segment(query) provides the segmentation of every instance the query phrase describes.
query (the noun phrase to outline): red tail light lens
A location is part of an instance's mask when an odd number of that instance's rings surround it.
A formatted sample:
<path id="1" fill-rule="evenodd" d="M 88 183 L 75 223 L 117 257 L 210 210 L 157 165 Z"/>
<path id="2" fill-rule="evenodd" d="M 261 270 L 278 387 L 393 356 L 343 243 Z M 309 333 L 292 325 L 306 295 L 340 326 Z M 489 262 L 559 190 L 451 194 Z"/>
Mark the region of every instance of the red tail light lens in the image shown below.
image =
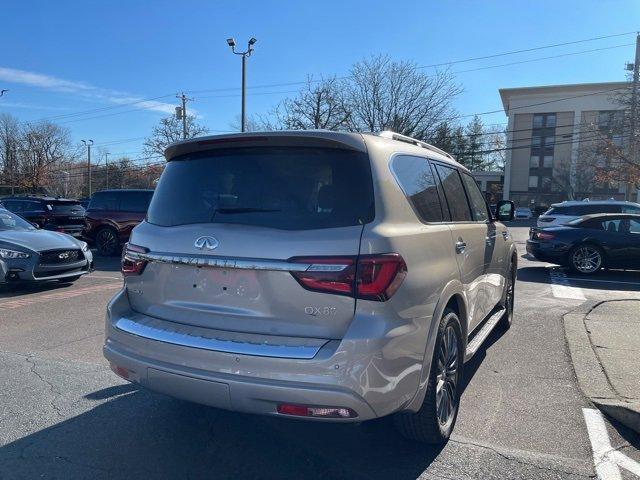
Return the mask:
<path id="1" fill-rule="evenodd" d="M 555 235 L 551 233 L 542 231 L 540 232 L 536 232 L 534 235 L 535 238 L 539 240 L 551 240 L 555 238 Z"/>
<path id="2" fill-rule="evenodd" d="M 345 295 L 368 300 L 385 301 L 392 297 L 406 276 L 407 268 L 403 259 L 398 253 L 378 255 L 364 255 L 357 258 L 353 257 L 295 257 L 288 261 L 310 265 L 304 272 L 290 272 L 305 289 L 326 293 Z"/>
<path id="3" fill-rule="evenodd" d="M 406 276 L 407 268 L 403 258 L 398 254 L 393 254 L 361 256 L 358 262 L 357 287 L 357 298 L 381 301 L 387 301 L 397 290 Z"/>
<path id="4" fill-rule="evenodd" d="M 144 271 L 147 261 L 139 258 L 136 254 L 140 254 L 149 253 L 147 248 L 127 243 L 124 248 L 123 251 L 121 263 L 121 271 L 124 277 L 128 276 L 139 275 Z"/>
<path id="5" fill-rule="evenodd" d="M 311 264 L 307 270 L 300 272 L 291 272 L 294 277 L 303 287 L 309 290 L 330 293 L 352 296 L 354 291 L 356 268 L 356 261 L 354 257 L 296 257 L 288 260 L 297 263 Z"/>

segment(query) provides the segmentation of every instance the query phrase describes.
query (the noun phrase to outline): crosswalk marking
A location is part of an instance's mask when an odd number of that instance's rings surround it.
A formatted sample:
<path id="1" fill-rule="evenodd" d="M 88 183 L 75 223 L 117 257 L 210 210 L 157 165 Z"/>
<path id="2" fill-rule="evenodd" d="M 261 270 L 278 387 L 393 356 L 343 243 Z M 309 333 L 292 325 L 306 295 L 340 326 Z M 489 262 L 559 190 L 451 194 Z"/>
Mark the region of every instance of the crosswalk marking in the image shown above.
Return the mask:
<path id="1" fill-rule="evenodd" d="M 558 298 L 579 300 L 584 301 L 586 298 L 581 288 L 573 286 L 570 283 L 565 272 L 559 268 L 555 267 L 550 269 L 551 290 L 554 297 Z"/>
<path id="2" fill-rule="evenodd" d="M 640 477 L 640 464 L 612 447 L 602 414 L 597 410 L 584 408 L 583 413 L 589 437 L 591 442 L 593 454 L 593 459 L 597 475 L 600 480 L 622 480 L 620 469 L 621 468 Z"/>

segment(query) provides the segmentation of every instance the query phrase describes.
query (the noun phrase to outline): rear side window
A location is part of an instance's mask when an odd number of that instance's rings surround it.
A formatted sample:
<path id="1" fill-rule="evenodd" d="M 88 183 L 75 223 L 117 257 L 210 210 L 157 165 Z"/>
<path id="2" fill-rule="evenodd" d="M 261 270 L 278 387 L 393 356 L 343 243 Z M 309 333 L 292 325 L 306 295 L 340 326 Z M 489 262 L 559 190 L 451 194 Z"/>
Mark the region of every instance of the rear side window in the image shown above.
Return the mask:
<path id="1" fill-rule="evenodd" d="M 461 176 L 466 189 L 472 210 L 473 217 L 475 221 L 487 221 L 489 217 L 485 200 L 477 184 L 471 175 L 462 172 Z"/>
<path id="2" fill-rule="evenodd" d="M 635 206 L 631 205 L 623 205 L 622 208 L 622 213 L 640 214 L 640 207 Z"/>
<path id="3" fill-rule="evenodd" d="M 438 183 L 435 178 L 427 159 L 423 158 L 405 155 L 398 155 L 393 160 L 391 167 L 402 189 L 421 219 L 427 222 L 440 222 L 444 220 L 441 202 L 438 191 Z"/>
<path id="4" fill-rule="evenodd" d="M 232 223 L 288 230 L 301 230 L 342 227 L 365 224 L 374 218 L 374 200 L 371 174 L 368 156 L 363 153 L 337 149 L 292 147 L 257 147 L 217 150 L 179 157 L 168 162 L 159 182 L 149 209 L 147 219 L 149 223 L 165 226 L 204 223 Z"/>
<path id="5" fill-rule="evenodd" d="M 146 213 L 151 199 L 151 192 L 120 192 L 120 201 L 119 210 L 129 212 Z"/>
<path id="6" fill-rule="evenodd" d="M 118 195 L 112 192 L 99 192 L 92 195 L 88 208 L 88 209 L 93 210 L 118 210 Z"/>
<path id="7" fill-rule="evenodd" d="M 437 172 L 440 178 L 444 193 L 449 209 L 452 221 L 471 221 L 472 217 L 465 191 L 460 176 L 457 169 L 449 167 L 439 164 L 435 164 Z"/>

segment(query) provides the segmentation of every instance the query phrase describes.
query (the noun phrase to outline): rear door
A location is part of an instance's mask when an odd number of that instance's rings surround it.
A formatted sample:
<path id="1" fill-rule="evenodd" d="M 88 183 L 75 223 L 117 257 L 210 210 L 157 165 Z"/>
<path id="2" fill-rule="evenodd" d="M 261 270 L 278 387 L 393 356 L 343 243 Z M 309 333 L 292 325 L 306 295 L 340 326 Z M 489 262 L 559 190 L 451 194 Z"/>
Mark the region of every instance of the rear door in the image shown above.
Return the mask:
<path id="1" fill-rule="evenodd" d="M 126 277 L 130 303 L 136 311 L 167 320 L 215 329 L 249 333 L 330 339 L 342 338 L 354 315 L 355 299 L 344 290 L 355 267 L 346 265 L 358 256 L 363 225 L 373 220 L 373 188 L 368 157 L 364 153 L 333 148 L 274 147 L 219 149 L 180 157 L 169 162 L 158 184 L 145 221 L 134 230 L 130 242 L 146 248 L 161 261 L 151 261 L 140 276 Z M 313 285 L 297 280 L 290 270 L 309 263 L 327 270 L 326 277 Z"/>
<path id="2" fill-rule="evenodd" d="M 490 232 L 486 222 L 475 221 L 458 169 L 438 163 L 434 163 L 435 167 L 440 179 L 450 214 L 453 239 L 452 247 L 455 251 L 461 279 L 467 293 L 467 298 L 469 313 L 469 329 L 470 333 L 482 320 L 492 307 L 490 298 L 485 291 L 485 281 L 487 258 L 487 247 L 486 242 Z"/>

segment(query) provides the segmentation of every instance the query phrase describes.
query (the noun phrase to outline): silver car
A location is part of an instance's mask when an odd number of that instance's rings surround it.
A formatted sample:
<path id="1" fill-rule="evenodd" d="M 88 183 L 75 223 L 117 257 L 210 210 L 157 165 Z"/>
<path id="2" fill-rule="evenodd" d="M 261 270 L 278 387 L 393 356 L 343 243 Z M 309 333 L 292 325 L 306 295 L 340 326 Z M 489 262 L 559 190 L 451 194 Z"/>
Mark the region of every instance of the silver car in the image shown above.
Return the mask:
<path id="1" fill-rule="evenodd" d="M 90 271 L 93 263 L 93 256 L 86 243 L 66 234 L 45 230 L 41 230 L 17 215 L 0 207 L 0 284 L 11 284 L 41 282 L 55 280 L 67 283 L 74 281 Z"/>
<path id="2" fill-rule="evenodd" d="M 173 144 L 165 152 L 168 162 L 150 204 L 147 219 L 135 228 L 123 254 L 124 287 L 107 306 L 105 355 L 117 375 L 158 392 L 224 409 L 317 421 L 358 422 L 392 414 L 405 437 L 440 444 L 448 439 L 456 419 L 464 365 L 495 326 L 509 327 L 512 318 L 516 264 L 516 249 L 504 224 L 492 218 L 479 188 L 467 170 L 445 153 L 425 143 L 389 132 L 370 134 L 300 131 L 211 136 Z M 496 215 L 503 221 L 513 218 L 513 203 L 499 202 Z"/>

